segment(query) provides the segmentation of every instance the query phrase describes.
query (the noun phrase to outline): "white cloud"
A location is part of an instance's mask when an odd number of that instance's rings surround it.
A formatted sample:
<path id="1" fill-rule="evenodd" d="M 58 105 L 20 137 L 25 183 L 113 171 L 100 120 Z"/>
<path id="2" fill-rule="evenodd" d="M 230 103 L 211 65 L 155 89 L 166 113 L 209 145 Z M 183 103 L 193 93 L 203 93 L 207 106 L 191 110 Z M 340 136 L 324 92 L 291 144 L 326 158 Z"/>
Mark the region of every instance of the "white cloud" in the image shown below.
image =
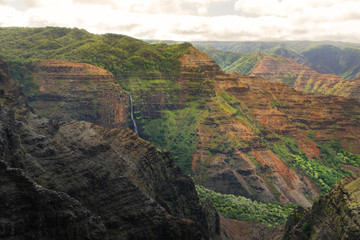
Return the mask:
<path id="1" fill-rule="evenodd" d="M 0 26 L 59 26 L 84 28 L 92 32 L 98 33 L 113 32 L 132 36 L 137 38 L 150 39 L 199 40 L 334 40 L 360 42 L 359 16 L 360 2 L 356 0 L 251 0 L 146 0 L 58 0 L 32 0 L 28 1 L 0 0 Z M 218 6 L 222 3 L 230 4 L 232 2 L 239 15 L 223 16 L 208 16 L 208 8 L 214 4 Z"/>
<path id="2" fill-rule="evenodd" d="M 6 6 L 1 6 L 0 4 L 0 25 L 3 26 L 26 26 L 26 20 L 24 17 L 22 12 L 16 10 L 16 9 Z"/>

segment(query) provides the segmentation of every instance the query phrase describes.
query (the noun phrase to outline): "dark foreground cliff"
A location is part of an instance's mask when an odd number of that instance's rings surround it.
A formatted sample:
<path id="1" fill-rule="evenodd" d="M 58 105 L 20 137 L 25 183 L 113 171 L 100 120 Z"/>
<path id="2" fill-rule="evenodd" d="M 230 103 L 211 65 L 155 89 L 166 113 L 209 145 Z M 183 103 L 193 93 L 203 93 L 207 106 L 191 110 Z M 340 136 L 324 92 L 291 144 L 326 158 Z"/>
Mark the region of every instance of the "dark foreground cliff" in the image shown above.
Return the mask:
<path id="1" fill-rule="evenodd" d="M 32 113 L 17 86 L 11 80 L 5 63 L 1 61 L 0 66 L 0 172 L 0 208 L 1 212 L 0 231 L 0 239 L 216 239 L 219 233 L 217 213 L 200 205 L 192 180 L 183 174 L 179 168 L 175 166 L 170 154 L 157 151 L 155 147 L 140 138 L 129 129 L 107 129 L 88 122 L 61 122 L 38 117 Z"/>
<path id="2" fill-rule="evenodd" d="M 318 199 L 310 210 L 298 209 L 291 214 L 286 225 L 285 234 L 283 239 L 296 240 L 313 239 L 336 240 L 340 239 L 345 240 L 353 240 L 360 239 L 360 174 L 348 176 L 342 180 L 327 194 Z"/>
<path id="3" fill-rule="evenodd" d="M 79 202 L 64 193 L 48 190 L 35 183 L 25 176 L 21 170 L 13 168 L 9 168 L 4 162 L 0 162 L 1 185 L 0 194 L 1 203 L 0 204 L 1 219 L 0 228 L 0 235 L 1 239 L 59 239 L 108 239 L 105 226 L 103 224 L 100 217 L 94 215 Z"/>

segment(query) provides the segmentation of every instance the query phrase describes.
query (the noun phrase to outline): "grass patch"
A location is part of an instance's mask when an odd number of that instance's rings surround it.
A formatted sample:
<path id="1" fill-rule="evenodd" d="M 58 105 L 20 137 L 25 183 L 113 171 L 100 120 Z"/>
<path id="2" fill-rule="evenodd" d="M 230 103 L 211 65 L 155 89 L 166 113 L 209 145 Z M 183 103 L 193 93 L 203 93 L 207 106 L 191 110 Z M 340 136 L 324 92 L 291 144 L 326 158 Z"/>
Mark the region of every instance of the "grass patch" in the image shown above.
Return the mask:
<path id="1" fill-rule="evenodd" d="M 333 158 L 328 154 L 323 153 L 324 163 L 316 159 L 309 159 L 299 148 L 295 143 L 295 140 L 290 138 L 282 137 L 280 141 L 276 144 L 271 147 L 272 151 L 280 157 L 289 166 L 295 170 L 299 170 L 312 179 L 320 188 L 323 193 L 328 192 L 334 184 L 351 172 L 341 169 L 339 160 Z M 330 153 L 336 156 L 335 151 Z M 332 152 L 335 149 L 330 148 Z"/>
<path id="2" fill-rule="evenodd" d="M 196 184 L 196 189 L 198 193 L 200 200 L 204 200 L 208 198 L 212 203 L 219 213 L 233 219 L 256 222 L 261 222 L 267 226 L 272 227 L 277 226 L 285 222 L 290 213 L 297 207 L 293 204 L 283 205 L 275 203 L 269 203 L 253 201 L 244 197 L 240 196 L 235 196 L 231 194 L 223 194 L 215 192 L 204 187 Z"/>

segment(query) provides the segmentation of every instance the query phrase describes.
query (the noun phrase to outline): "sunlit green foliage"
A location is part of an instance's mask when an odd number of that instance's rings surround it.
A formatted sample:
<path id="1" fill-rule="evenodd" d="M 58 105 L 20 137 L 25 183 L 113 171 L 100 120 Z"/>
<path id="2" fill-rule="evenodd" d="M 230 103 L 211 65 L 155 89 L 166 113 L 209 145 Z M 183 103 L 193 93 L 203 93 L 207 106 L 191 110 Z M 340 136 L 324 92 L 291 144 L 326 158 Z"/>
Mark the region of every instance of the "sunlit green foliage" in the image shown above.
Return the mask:
<path id="1" fill-rule="evenodd" d="M 159 44 L 151 44 L 124 35 L 112 34 L 97 35 L 86 32 L 85 30 L 77 29 L 47 27 L 45 28 L 0 28 L 0 57 L 4 59 L 18 64 L 14 64 L 10 66 L 13 73 L 21 70 L 18 66 L 31 65 L 35 62 L 46 59 L 58 59 L 89 63 L 108 70 L 120 78 L 141 73 L 158 72 L 170 75 L 175 75 L 179 73 L 180 67 L 179 57 L 188 52 L 190 44 L 186 43 L 173 45 Z M 20 80 L 15 76 L 15 80 Z"/>
<path id="2" fill-rule="evenodd" d="M 342 165 L 349 165 L 353 166 L 358 167 L 360 168 L 360 155 L 349 152 L 344 150 L 339 142 L 335 141 L 331 141 L 331 142 L 318 145 L 321 152 L 326 163 L 334 167 L 334 168 L 338 168 Z"/>
<path id="3" fill-rule="evenodd" d="M 196 185 L 196 189 L 198 193 L 200 200 L 204 200 L 207 198 L 210 200 L 219 213 L 231 218 L 235 219 L 248 221 L 261 222 L 267 226 L 271 227 L 279 225 L 286 221 L 287 216 L 297 207 L 294 204 L 284 205 L 273 203 L 269 203 L 253 201 L 244 197 L 240 196 L 235 196 L 231 194 L 224 194 L 218 193 L 201 186 Z"/>
<path id="4" fill-rule="evenodd" d="M 300 169 L 302 172 L 315 181 L 320 188 L 324 193 L 329 191 L 331 187 L 346 175 L 351 173 L 350 172 L 342 169 L 340 164 L 343 160 L 340 159 L 337 154 L 336 148 L 324 145 L 319 145 L 322 152 L 324 161 L 322 162 L 317 159 L 309 159 L 306 154 L 302 152 L 296 144 L 294 140 L 289 138 L 283 137 L 281 142 L 273 145 L 272 148 L 273 152 L 279 156 L 291 167 L 295 169 Z"/>
<path id="5" fill-rule="evenodd" d="M 202 113 L 196 107 L 196 103 L 184 109 L 172 111 L 167 110 L 162 112 L 162 118 L 154 119 L 144 124 L 144 133 L 149 136 L 149 141 L 150 141 L 161 150 L 165 151 L 169 151 L 174 155 L 174 159 L 186 174 L 191 174 L 192 155 L 197 145 L 198 136 L 196 134 L 196 130 Z"/>

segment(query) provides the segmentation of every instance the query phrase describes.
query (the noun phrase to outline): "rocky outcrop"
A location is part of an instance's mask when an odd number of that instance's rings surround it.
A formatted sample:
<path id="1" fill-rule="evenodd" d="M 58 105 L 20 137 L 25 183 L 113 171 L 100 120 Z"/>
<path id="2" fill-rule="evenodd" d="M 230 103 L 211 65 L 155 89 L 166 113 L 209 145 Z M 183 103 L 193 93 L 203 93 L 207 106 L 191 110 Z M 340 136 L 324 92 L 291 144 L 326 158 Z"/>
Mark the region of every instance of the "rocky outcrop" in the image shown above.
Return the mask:
<path id="1" fill-rule="evenodd" d="M 245 75 L 238 75 L 238 80 L 250 87 L 250 91 L 235 95 L 241 102 L 244 105 L 251 109 L 251 112 L 257 121 L 271 131 L 297 139 L 300 142 L 299 147 L 310 156 L 319 156 L 319 151 L 312 147 L 310 143 L 305 144 L 305 133 L 312 131 L 318 132 L 313 138 L 318 142 L 333 139 L 338 139 L 346 146 L 350 141 L 354 146 L 359 146 L 360 141 L 358 137 L 359 132 L 358 111 L 360 106 L 358 102 L 352 99 L 333 96 L 318 95 L 297 91 L 283 84 L 269 82 L 260 77 L 254 77 L 250 78 Z M 356 153 L 360 151 L 357 147 L 353 149 Z"/>
<path id="2" fill-rule="evenodd" d="M 327 194 L 319 198 L 310 210 L 298 209 L 291 214 L 287 222 L 283 239 L 290 239 L 294 240 L 301 239 L 307 239 L 332 240 L 339 239 L 354 240 L 360 238 L 360 215 L 359 211 L 360 207 L 360 175 L 353 175 L 345 178 L 335 185 L 333 189 Z"/>
<path id="3" fill-rule="evenodd" d="M 162 153 L 149 143 L 141 139 L 129 129 L 107 129 L 88 122 L 65 122 L 41 118 L 35 115 L 24 105 L 20 103 L 7 86 L 12 84 L 1 84 L 0 138 L 1 154 L 0 159 L 12 168 L 22 169 L 23 175 L 16 170 L 2 169 L 5 173 L 15 171 L 17 178 L 10 177 L 1 182 L 2 203 L 9 203 L 5 207 L 17 210 L 24 220 L 20 229 L 12 219 L 5 222 L 5 229 L 1 234 L 8 239 L 20 238 L 26 234 L 32 234 L 29 227 L 44 233 L 51 231 L 52 236 L 58 232 L 68 235 L 69 239 L 94 239 L 98 236 L 107 236 L 111 239 L 216 239 L 217 233 L 208 231 L 219 227 L 207 223 L 207 219 L 212 219 L 217 216 L 209 217 L 199 203 L 193 182 L 176 167 L 169 153 Z M 12 195 L 2 194 L 11 191 L 18 192 L 28 186 L 29 196 L 25 192 L 23 202 L 34 210 L 23 209 L 10 199 Z M 40 206 L 44 210 L 50 208 L 59 201 L 49 214 L 39 211 Z M 11 82 L 7 75 L 1 75 L 1 81 L 7 83 Z M 9 233 L 7 226 L 12 226 L 19 231 Z M 70 226 L 68 234 L 61 226 Z M 55 221 L 42 225 L 49 218 Z M 75 235 L 72 231 L 78 231 L 76 234 L 88 234 L 85 236 Z M 38 222 L 31 221 L 32 217 L 39 218 Z M 60 221 L 58 226 L 52 226 L 56 221 Z M 59 214 L 55 220 L 52 214 Z M 15 182 L 8 186 L 10 180 Z M 20 185 L 25 181 L 27 185 Z"/>
<path id="4" fill-rule="evenodd" d="M 58 118 L 66 120 L 72 119 L 89 121 L 105 127 L 123 127 L 128 125 L 128 107 L 129 98 L 125 91 L 116 83 L 112 74 L 104 69 L 96 67 L 92 65 L 83 63 L 76 63 L 59 60 L 46 60 L 37 64 L 35 72 L 33 73 L 34 81 L 39 87 L 38 91 L 30 96 L 30 103 L 37 111 L 40 115 L 53 118 Z"/>
<path id="5" fill-rule="evenodd" d="M 60 240 L 65 239 L 108 239 L 106 229 L 99 216 L 95 216 L 78 201 L 61 192 L 52 191 L 42 187 L 27 178 L 20 169 L 16 169 L 8 168 L 4 162 L 0 162 L 0 181 L 1 185 L 0 190 L 0 210 L 1 214 L 0 229 L 0 239 L 56 239 Z"/>
<path id="6" fill-rule="evenodd" d="M 269 228 L 264 225 L 260 223 L 252 222 L 241 221 L 227 218 L 221 215 L 220 214 L 221 228 L 221 235 L 223 239 L 234 240 L 280 240 L 283 234 L 283 230 L 284 226 Z"/>
<path id="7" fill-rule="evenodd" d="M 279 82 L 286 83 L 288 86 L 293 87 L 297 90 L 319 94 L 327 94 L 352 98 L 360 100 L 360 83 L 359 79 L 354 79 L 348 80 L 332 74 L 321 74 L 308 67 L 299 64 L 293 60 L 281 57 L 277 58 L 265 54 L 263 58 L 259 63 L 251 72 L 251 75 L 258 76 L 262 76 L 267 80 L 273 82 Z"/>

